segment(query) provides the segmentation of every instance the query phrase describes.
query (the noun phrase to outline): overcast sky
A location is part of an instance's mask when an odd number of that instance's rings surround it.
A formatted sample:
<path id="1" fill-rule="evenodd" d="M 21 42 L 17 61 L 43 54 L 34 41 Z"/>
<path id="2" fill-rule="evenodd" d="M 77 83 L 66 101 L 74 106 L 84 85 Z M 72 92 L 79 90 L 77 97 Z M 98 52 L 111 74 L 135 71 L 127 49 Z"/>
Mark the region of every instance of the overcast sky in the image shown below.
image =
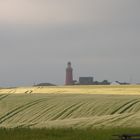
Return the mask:
<path id="1" fill-rule="evenodd" d="M 67 62 L 71 60 L 74 70 L 74 79 L 78 79 L 79 76 L 93 76 L 97 80 L 101 81 L 107 79 L 110 81 L 120 81 L 140 83 L 140 7 L 140 0 L 0 0 L 0 86 L 17 86 L 32 85 L 33 83 L 50 82 L 57 84 L 64 84 L 65 78 L 65 70 Z"/>

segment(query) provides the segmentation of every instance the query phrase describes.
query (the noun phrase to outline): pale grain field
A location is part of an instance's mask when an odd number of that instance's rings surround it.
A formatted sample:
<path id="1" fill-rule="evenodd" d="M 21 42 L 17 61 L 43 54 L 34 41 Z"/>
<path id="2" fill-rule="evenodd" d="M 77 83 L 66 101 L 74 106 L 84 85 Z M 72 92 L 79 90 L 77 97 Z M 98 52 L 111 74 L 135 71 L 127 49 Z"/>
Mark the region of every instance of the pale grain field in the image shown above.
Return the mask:
<path id="1" fill-rule="evenodd" d="M 18 127 L 33 127 L 40 128 L 44 127 L 49 128 L 92 128 L 123 127 L 140 127 L 140 86 L 132 85 L 134 86 L 73 86 L 69 87 L 65 86 L 61 87 L 28 87 L 4 89 L 0 89 L 0 127 L 5 127 L 9 128 Z"/>
<path id="2" fill-rule="evenodd" d="M 116 86 L 112 86 L 108 85 L 110 86 L 63 86 L 41 87 L 22 87 L 12 88 L 6 89 L 0 88 L 0 94 L 4 94 L 3 93 L 7 94 L 12 93 L 17 94 L 22 93 L 38 93 L 59 94 L 91 94 L 105 94 L 124 95 L 136 95 L 140 94 L 140 85 L 136 85 Z"/>

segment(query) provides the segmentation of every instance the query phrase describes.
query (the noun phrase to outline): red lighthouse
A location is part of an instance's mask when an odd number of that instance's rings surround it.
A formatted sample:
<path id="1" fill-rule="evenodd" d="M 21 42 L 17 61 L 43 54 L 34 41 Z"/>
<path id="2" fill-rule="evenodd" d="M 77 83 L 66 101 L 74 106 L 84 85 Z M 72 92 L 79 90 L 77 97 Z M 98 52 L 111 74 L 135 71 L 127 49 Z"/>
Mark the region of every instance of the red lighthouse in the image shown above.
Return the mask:
<path id="1" fill-rule="evenodd" d="M 65 84 L 68 85 L 73 85 L 73 70 L 71 66 L 71 62 L 68 62 L 66 70 L 66 79 Z"/>

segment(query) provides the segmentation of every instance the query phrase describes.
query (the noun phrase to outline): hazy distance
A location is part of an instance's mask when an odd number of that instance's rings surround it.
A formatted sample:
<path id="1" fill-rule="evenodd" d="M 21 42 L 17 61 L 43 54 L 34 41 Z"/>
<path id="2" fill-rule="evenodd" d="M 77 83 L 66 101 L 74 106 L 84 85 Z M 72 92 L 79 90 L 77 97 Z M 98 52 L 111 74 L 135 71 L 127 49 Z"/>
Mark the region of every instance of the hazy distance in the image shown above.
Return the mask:
<path id="1" fill-rule="evenodd" d="M 65 70 L 67 62 L 71 60 L 74 71 L 74 77 L 76 80 L 80 76 L 93 76 L 97 80 L 101 81 L 105 79 L 112 81 L 120 81 L 140 83 L 140 27 L 140 8 L 139 10 L 140 0 L 45 0 L 2 0 L 0 3 L 0 86 L 17 86 L 32 85 L 33 83 L 48 82 L 56 84 L 64 84 L 65 78 Z"/>

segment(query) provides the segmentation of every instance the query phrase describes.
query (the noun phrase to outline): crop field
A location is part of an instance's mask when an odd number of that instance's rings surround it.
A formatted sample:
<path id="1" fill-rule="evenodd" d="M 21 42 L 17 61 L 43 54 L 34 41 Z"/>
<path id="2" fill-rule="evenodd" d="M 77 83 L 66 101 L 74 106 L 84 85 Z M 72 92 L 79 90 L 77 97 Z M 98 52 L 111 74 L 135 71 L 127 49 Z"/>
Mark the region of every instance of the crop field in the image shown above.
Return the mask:
<path id="1" fill-rule="evenodd" d="M 72 128 L 66 129 L 44 129 L 46 128 L 41 129 L 35 128 L 36 129 L 25 128 L 21 128 L 7 129 L 4 128 L 0 129 L 0 136 L 1 140 L 111 140 L 115 138 L 111 135 L 122 134 L 127 134 L 131 133 L 135 134 L 139 133 L 139 131 L 140 129 L 136 128 L 122 128 L 104 129 L 70 129 Z"/>
<path id="2" fill-rule="evenodd" d="M 140 127 L 140 86 L 73 86 L 69 87 L 38 87 L 22 88 L 18 88 L 0 89 L 0 127 L 11 128 L 21 127 L 29 128 L 27 127 L 34 128 L 45 128 L 49 129 L 56 128 L 63 128 L 67 129 L 68 128 L 80 129 L 91 128 L 91 129 L 98 128 L 116 128 L 120 127 L 122 128 L 126 127 L 133 128 Z"/>
<path id="3" fill-rule="evenodd" d="M 37 93 L 54 94 L 102 94 L 107 95 L 105 94 L 118 95 L 140 95 L 140 85 L 134 85 L 114 86 L 116 85 L 112 86 L 108 85 L 109 86 L 62 86 L 38 87 L 26 87 L 8 88 L 0 88 L 0 94 L 6 93 L 10 94 L 14 93 L 15 94 L 20 94 L 27 93 L 25 94 L 32 93 Z"/>
<path id="4" fill-rule="evenodd" d="M 136 85 L 131 86 L 73 86 L 39 87 L 29 87 L 9 88 L 5 89 L 0 87 L 0 138 L 3 140 L 41 140 L 92 140 L 111 140 L 113 134 L 130 133 L 140 133 L 140 86 Z"/>

